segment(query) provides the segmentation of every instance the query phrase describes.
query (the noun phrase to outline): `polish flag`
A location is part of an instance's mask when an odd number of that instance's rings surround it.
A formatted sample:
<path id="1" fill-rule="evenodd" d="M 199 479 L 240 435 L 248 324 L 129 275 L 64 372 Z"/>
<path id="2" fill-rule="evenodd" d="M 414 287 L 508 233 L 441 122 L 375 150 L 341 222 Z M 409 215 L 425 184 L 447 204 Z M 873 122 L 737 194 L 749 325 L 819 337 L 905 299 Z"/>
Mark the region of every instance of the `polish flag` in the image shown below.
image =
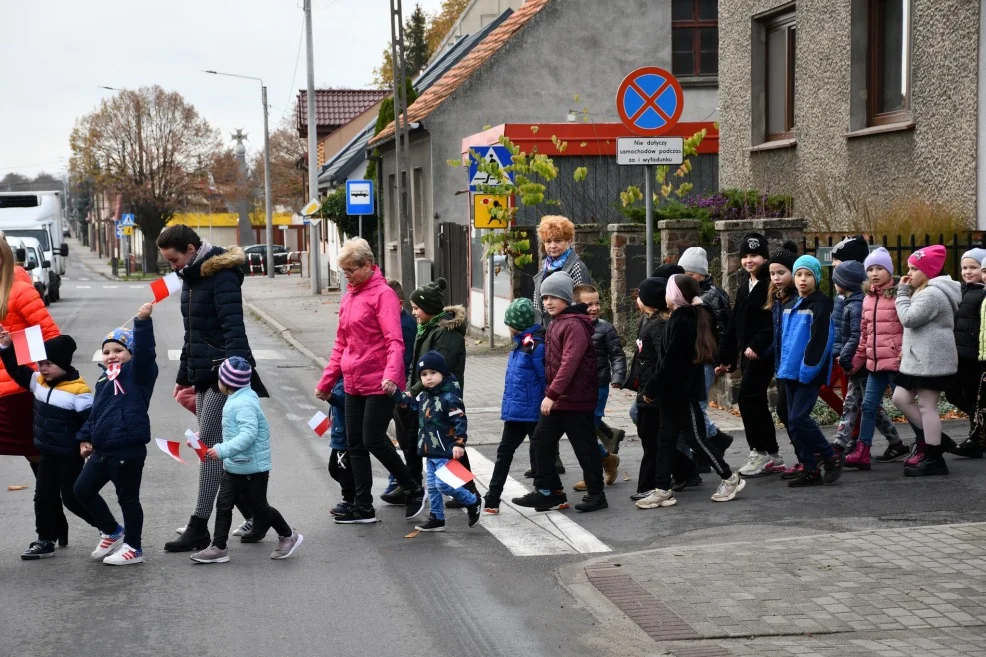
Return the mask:
<path id="1" fill-rule="evenodd" d="M 180 443 L 176 441 L 171 441 L 160 438 L 155 438 L 158 448 L 179 462 L 184 464 L 185 462 L 180 455 Z"/>
<path id="2" fill-rule="evenodd" d="M 41 327 L 38 325 L 29 327 L 21 331 L 17 331 L 10 334 L 17 359 L 18 365 L 26 365 L 48 359 L 44 345 L 44 340 Z"/>
<path id="3" fill-rule="evenodd" d="M 190 429 L 187 429 L 185 433 L 186 444 L 196 452 L 201 462 L 205 462 L 208 449 L 205 445 L 198 440 L 197 434 Z"/>
<path id="4" fill-rule="evenodd" d="M 152 291 L 155 297 L 154 303 L 161 302 L 177 291 L 181 290 L 182 286 L 182 282 L 177 273 L 173 272 L 164 277 L 154 280 L 150 285 Z"/>
<path id="5" fill-rule="evenodd" d="M 435 474 L 438 478 L 453 488 L 460 488 L 474 479 L 474 475 L 457 460 L 450 460 L 446 465 L 436 471 Z"/>
<path id="6" fill-rule="evenodd" d="M 319 411 L 309 420 L 308 425 L 319 437 L 322 437 L 328 430 L 331 424 L 331 420 L 327 415 L 320 411 Z"/>

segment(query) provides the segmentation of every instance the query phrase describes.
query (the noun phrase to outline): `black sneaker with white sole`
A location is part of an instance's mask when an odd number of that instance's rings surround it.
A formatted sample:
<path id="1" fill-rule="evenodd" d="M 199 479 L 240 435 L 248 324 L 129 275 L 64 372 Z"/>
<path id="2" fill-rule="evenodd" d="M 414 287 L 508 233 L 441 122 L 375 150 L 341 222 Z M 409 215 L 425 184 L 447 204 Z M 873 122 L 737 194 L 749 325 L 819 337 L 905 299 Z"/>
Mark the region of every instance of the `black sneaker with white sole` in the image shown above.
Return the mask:
<path id="1" fill-rule="evenodd" d="M 422 532 L 444 532 L 445 530 L 446 523 L 444 519 L 438 519 L 432 514 L 430 514 L 428 520 L 423 524 L 415 526 L 415 529 Z"/>
<path id="2" fill-rule="evenodd" d="M 336 524 L 370 524 L 379 522 L 375 515 L 375 511 L 372 507 L 364 508 L 354 506 L 348 513 L 334 516 L 333 519 Z"/>
<path id="3" fill-rule="evenodd" d="M 415 490 L 408 490 L 405 494 L 405 519 L 411 519 L 417 517 L 424 511 L 428 504 L 428 499 L 427 492 L 423 487 L 419 487 Z"/>
<path id="4" fill-rule="evenodd" d="M 474 527 L 479 522 L 482 508 L 482 497 L 475 493 L 476 500 L 474 504 L 465 506 L 468 512 L 468 527 Z"/>
<path id="5" fill-rule="evenodd" d="M 511 501 L 516 505 L 532 508 L 539 512 L 568 508 L 567 497 L 564 491 L 556 491 L 545 495 L 538 491 L 534 491 Z"/>
<path id="6" fill-rule="evenodd" d="M 44 558 L 49 558 L 55 556 L 55 543 L 52 541 L 36 541 L 31 543 L 28 549 L 21 553 L 22 560 L 36 560 Z"/>

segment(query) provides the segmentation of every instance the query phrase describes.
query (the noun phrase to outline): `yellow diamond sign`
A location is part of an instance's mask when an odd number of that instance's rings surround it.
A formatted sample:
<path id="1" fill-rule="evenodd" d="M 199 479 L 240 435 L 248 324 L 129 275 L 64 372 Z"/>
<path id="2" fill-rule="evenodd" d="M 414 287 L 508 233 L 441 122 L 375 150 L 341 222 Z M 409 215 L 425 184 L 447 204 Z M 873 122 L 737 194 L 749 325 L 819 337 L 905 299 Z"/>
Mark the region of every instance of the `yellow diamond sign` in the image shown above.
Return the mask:
<path id="1" fill-rule="evenodd" d="M 302 209 L 301 214 L 304 216 L 310 216 L 316 213 L 320 209 L 321 205 L 317 199 L 313 199 Z"/>
<path id="2" fill-rule="evenodd" d="M 474 227 L 480 229 L 500 229 L 508 227 L 510 197 L 505 195 L 474 194 Z M 497 217 L 492 216 L 495 210 L 502 210 L 502 214 L 498 213 Z"/>

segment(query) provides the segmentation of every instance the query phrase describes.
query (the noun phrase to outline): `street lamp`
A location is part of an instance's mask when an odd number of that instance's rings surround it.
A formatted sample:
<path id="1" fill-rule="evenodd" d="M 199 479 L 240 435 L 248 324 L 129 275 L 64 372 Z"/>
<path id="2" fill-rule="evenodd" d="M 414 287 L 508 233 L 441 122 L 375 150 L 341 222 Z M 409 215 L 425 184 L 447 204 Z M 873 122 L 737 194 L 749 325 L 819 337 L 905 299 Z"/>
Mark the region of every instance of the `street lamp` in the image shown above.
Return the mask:
<path id="1" fill-rule="evenodd" d="M 267 89 L 261 78 L 236 74 L 220 72 L 213 70 L 204 70 L 203 72 L 214 75 L 232 77 L 257 81 L 261 84 L 262 101 L 264 116 L 264 166 L 265 188 L 266 231 L 267 255 L 266 259 L 267 265 L 267 274 L 269 278 L 274 278 L 273 231 L 271 177 L 270 151 L 268 121 Z"/>

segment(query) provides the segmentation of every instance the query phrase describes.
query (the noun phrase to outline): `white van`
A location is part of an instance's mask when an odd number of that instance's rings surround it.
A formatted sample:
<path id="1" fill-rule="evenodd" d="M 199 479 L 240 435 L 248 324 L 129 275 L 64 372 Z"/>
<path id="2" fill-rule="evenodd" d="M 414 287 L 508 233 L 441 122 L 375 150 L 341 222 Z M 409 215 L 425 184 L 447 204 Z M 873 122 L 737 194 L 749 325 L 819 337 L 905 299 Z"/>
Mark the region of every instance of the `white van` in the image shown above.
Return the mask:
<path id="1" fill-rule="evenodd" d="M 38 240 L 34 238 L 21 238 L 7 235 L 6 239 L 11 249 L 15 252 L 18 262 L 23 262 L 25 270 L 30 274 L 34 286 L 47 307 L 50 303 L 50 275 L 51 263 L 44 258 L 44 253 Z M 23 250 L 23 259 L 19 256 Z"/>
<path id="2" fill-rule="evenodd" d="M 61 213 L 60 201 L 56 195 L 32 193 L 0 193 L 0 230 L 9 236 L 34 238 L 38 240 L 44 253 L 44 259 L 51 263 L 48 292 L 51 302 L 59 301 L 61 276 L 64 271 L 65 259 L 68 255 L 68 245 L 61 241 L 60 217 Z"/>

